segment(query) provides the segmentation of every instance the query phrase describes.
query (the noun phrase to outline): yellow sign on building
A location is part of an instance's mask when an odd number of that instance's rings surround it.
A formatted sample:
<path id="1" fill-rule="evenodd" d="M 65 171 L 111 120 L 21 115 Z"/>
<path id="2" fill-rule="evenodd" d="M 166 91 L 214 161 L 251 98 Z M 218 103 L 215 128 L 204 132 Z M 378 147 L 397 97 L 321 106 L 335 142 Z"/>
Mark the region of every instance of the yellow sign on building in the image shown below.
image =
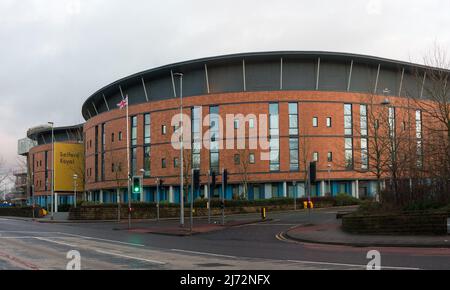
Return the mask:
<path id="1" fill-rule="evenodd" d="M 55 192 L 73 192 L 75 189 L 75 184 L 74 175 L 77 175 L 76 184 L 76 190 L 79 192 L 84 191 L 84 148 L 83 144 L 59 143 L 55 143 L 54 147 L 55 169 Z"/>

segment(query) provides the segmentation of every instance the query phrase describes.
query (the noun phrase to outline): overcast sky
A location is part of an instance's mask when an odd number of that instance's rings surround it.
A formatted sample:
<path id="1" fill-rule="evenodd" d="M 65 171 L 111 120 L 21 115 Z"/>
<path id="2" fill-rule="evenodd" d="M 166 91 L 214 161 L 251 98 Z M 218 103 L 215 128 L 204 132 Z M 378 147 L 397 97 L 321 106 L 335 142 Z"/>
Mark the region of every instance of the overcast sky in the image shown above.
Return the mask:
<path id="1" fill-rule="evenodd" d="M 242 52 L 280 50 L 319 50 L 358 53 L 402 60 L 418 60 L 436 41 L 447 50 L 450 46 L 450 0 L 400 0 L 396 1 L 384 0 L 291 0 L 268 1 L 260 0 L 177 0 L 0 0 L 0 153 L 13 167 L 16 163 L 17 139 L 24 137 L 28 128 L 51 121 L 57 126 L 77 124 L 84 121 L 81 115 L 81 106 L 86 98 L 100 88 L 120 78 L 139 71 L 174 62 L 209 56 Z"/>

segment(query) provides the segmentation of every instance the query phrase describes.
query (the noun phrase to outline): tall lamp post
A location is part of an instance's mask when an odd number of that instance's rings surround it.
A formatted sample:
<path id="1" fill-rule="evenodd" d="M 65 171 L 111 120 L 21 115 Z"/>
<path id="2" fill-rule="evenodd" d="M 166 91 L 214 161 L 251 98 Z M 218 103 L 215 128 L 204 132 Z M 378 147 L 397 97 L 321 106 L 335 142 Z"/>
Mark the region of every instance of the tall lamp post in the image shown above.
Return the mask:
<path id="1" fill-rule="evenodd" d="M 54 140 L 54 122 L 49 122 L 47 123 L 51 126 L 52 136 L 52 179 L 51 198 L 51 220 L 55 219 L 54 218 L 55 204 L 54 196 L 55 186 L 55 163 Z"/>
<path id="2" fill-rule="evenodd" d="M 74 208 L 78 207 L 77 206 L 77 183 L 78 175 L 76 174 L 73 175 L 74 185 Z"/>
<path id="3" fill-rule="evenodd" d="M 176 73 L 172 75 L 179 77 L 180 79 L 180 128 L 181 132 L 180 141 L 180 224 L 183 228 L 185 223 L 184 218 L 184 163 L 184 156 L 183 147 L 184 143 L 183 132 L 183 97 L 183 74 L 181 73 Z"/>

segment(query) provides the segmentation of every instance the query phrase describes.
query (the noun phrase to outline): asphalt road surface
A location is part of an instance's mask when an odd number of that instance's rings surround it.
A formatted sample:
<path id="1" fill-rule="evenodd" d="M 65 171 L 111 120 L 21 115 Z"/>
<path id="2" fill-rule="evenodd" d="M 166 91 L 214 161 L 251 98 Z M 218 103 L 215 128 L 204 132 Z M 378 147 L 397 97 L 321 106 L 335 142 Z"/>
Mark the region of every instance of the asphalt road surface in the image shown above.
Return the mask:
<path id="1" fill-rule="evenodd" d="M 73 257 L 67 257 L 68 252 L 75 250 L 79 252 L 81 269 L 168 269 L 191 270 L 253 270 L 340 269 L 344 270 L 359 269 L 366 269 L 368 261 L 367 253 L 372 250 L 378 250 L 381 254 L 381 269 L 393 270 L 400 269 L 450 269 L 450 249 L 402 248 L 363 248 L 297 243 L 280 238 L 279 234 L 297 225 L 330 221 L 335 219 L 336 209 L 316 211 L 310 216 L 305 211 L 271 214 L 272 222 L 246 225 L 200 235 L 182 237 L 134 233 L 115 230 L 118 225 L 111 223 L 77 224 L 47 224 L 0 218 L 0 269 L 51 269 L 64 270 Z"/>

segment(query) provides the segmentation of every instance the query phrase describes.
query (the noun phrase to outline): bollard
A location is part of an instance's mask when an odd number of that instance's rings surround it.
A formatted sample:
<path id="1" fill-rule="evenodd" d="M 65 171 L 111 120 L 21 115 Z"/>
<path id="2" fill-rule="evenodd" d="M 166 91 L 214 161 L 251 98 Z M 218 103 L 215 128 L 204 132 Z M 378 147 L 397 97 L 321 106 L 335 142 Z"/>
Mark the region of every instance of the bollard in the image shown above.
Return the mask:
<path id="1" fill-rule="evenodd" d="M 266 220 L 267 216 L 267 212 L 266 208 L 262 208 L 261 210 L 261 214 L 262 220 Z"/>

